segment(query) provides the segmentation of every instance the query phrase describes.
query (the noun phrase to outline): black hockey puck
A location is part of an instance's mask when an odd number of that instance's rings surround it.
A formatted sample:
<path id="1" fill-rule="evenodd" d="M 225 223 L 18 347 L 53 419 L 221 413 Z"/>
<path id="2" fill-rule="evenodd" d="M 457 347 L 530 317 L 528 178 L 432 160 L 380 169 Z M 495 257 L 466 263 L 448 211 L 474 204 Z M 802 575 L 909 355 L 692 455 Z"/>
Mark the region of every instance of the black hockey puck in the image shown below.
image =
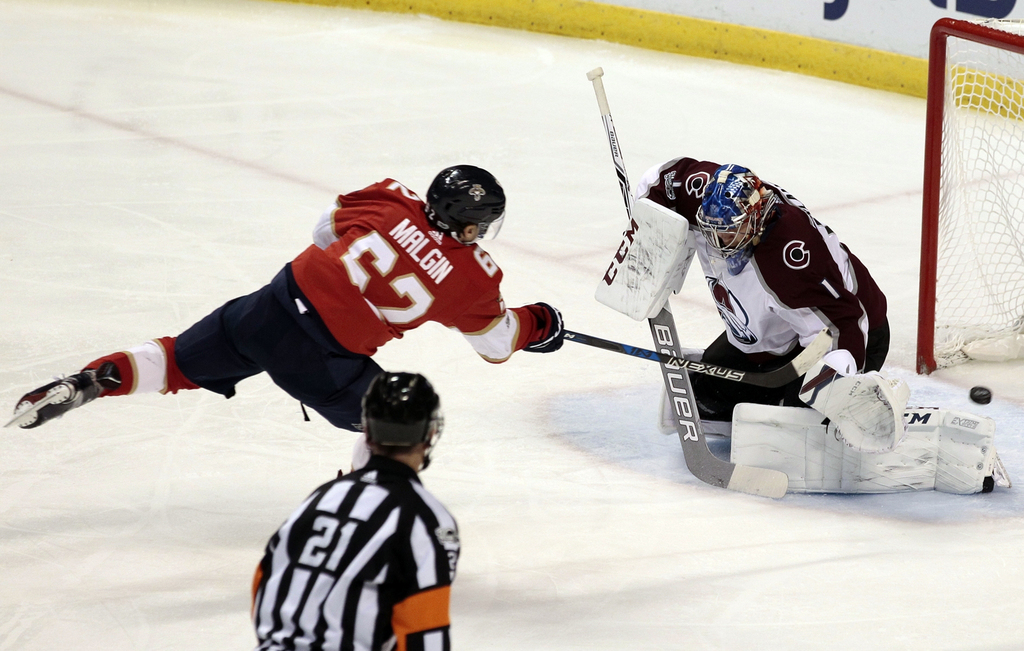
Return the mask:
<path id="1" fill-rule="evenodd" d="M 990 404 L 992 397 L 992 393 L 990 389 L 982 386 L 975 386 L 969 391 L 969 396 L 972 401 L 979 404 Z"/>

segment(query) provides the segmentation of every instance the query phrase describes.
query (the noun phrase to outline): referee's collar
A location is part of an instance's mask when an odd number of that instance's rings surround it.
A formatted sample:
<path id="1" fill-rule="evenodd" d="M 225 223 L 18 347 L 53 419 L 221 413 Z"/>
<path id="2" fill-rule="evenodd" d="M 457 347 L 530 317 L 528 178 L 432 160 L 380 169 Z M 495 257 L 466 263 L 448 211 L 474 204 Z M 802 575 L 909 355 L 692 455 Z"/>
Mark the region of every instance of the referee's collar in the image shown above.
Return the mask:
<path id="1" fill-rule="evenodd" d="M 380 455 L 372 455 L 369 461 L 364 468 L 386 472 L 392 474 L 397 474 L 406 478 L 419 482 L 418 473 L 405 463 Z"/>

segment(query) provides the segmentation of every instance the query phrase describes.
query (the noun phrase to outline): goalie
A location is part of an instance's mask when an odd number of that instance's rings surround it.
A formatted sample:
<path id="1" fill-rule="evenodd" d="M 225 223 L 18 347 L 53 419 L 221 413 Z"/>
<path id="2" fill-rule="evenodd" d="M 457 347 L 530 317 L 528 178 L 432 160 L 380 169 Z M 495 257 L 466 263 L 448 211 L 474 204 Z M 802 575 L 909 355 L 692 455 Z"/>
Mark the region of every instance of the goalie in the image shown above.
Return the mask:
<path id="1" fill-rule="evenodd" d="M 650 169 L 638 183 L 634 215 L 639 223 L 664 223 L 682 218 L 688 225 L 674 247 L 638 245 L 630 253 L 634 261 L 644 257 L 649 261 L 623 274 L 607 273 L 597 298 L 641 320 L 663 305 L 664 292 L 644 308 L 624 310 L 606 297 L 652 282 L 635 278 L 636 268 L 658 268 L 651 258 L 689 259 L 695 252 L 726 330 L 704 350 L 688 352 L 694 360 L 743 371 L 766 372 L 781 367 L 797 356 L 822 328 L 830 329 L 835 347 L 803 377 L 778 388 L 757 387 L 693 372 L 690 377 L 699 414 L 706 432 L 732 435 L 732 462 L 786 471 L 790 491 L 883 492 L 929 488 L 965 493 L 991 490 L 993 483 L 1010 484 L 991 444 L 995 426 L 989 419 L 937 409 L 935 414 L 912 412 L 913 427 L 907 428 L 904 414 L 910 391 L 905 381 L 889 379 L 879 372 L 889 351 L 886 298 L 866 268 L 831 229 L 814 219 L 798 200 L 778 186 L 764 182 L 747 168 L 683 157 Z M 661 284 L 677 291 L 686 269 L 670 265 L 673 275 Z M 675 431 L 674 418 L 667 400 L 663 400 L 663 424 Z M 616 261 L 626 261 L 621 248 Z"/>

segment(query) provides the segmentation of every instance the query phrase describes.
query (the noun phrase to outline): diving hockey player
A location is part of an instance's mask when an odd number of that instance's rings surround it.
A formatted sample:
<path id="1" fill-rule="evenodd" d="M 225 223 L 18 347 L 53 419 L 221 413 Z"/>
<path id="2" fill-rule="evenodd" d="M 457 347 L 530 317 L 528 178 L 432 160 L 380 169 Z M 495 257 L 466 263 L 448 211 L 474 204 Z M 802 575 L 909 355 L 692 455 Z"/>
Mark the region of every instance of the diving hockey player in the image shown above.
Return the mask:
<path id="1" fill-rule="evenodd" d="M 477 242 L 496 235 L 503 221 L 506 203 L 503 188 L 488 171 L 467 164 L 443 169 L 429 185 L 426 202 L 396 180 L 388 179 L 338 198 L 315 225 L 313 244 L 283 268 L 263 289 L 228 302 L 176 337 L 164 337 L 94 360 L 77 373 L 27 393 L 19 400 L 9 425 L 33 428 L 99 397 L 203 388 L 232 398 L 237 382 L 265 371 L 279 387 L 337 427 L 355 431 L 361 426 L 361 399 L 372 379 L 383 369 L 371 358 L 380 346 L 431 320 L 458 330 L 487 362 L 502 363 L 515 351 L 552 352 L 561 347 L 563 327 L 560 312 L 544 302 L 506 310 L 499 287 L 503 272 Z"/>

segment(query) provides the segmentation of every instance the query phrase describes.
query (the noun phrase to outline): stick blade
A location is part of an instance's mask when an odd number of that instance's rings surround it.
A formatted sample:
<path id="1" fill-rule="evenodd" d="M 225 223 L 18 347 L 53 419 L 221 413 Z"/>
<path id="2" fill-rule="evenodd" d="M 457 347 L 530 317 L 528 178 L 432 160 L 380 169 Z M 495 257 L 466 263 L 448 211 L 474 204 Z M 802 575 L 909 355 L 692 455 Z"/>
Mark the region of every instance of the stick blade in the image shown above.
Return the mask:
<path id="1" fill-rule="evenodd" d="M 727 489 L 780 500 L 787 493 L 789 480 L 787 475 L 780 471 L 750 466 L 736 465 L 730 478 Z"/>

